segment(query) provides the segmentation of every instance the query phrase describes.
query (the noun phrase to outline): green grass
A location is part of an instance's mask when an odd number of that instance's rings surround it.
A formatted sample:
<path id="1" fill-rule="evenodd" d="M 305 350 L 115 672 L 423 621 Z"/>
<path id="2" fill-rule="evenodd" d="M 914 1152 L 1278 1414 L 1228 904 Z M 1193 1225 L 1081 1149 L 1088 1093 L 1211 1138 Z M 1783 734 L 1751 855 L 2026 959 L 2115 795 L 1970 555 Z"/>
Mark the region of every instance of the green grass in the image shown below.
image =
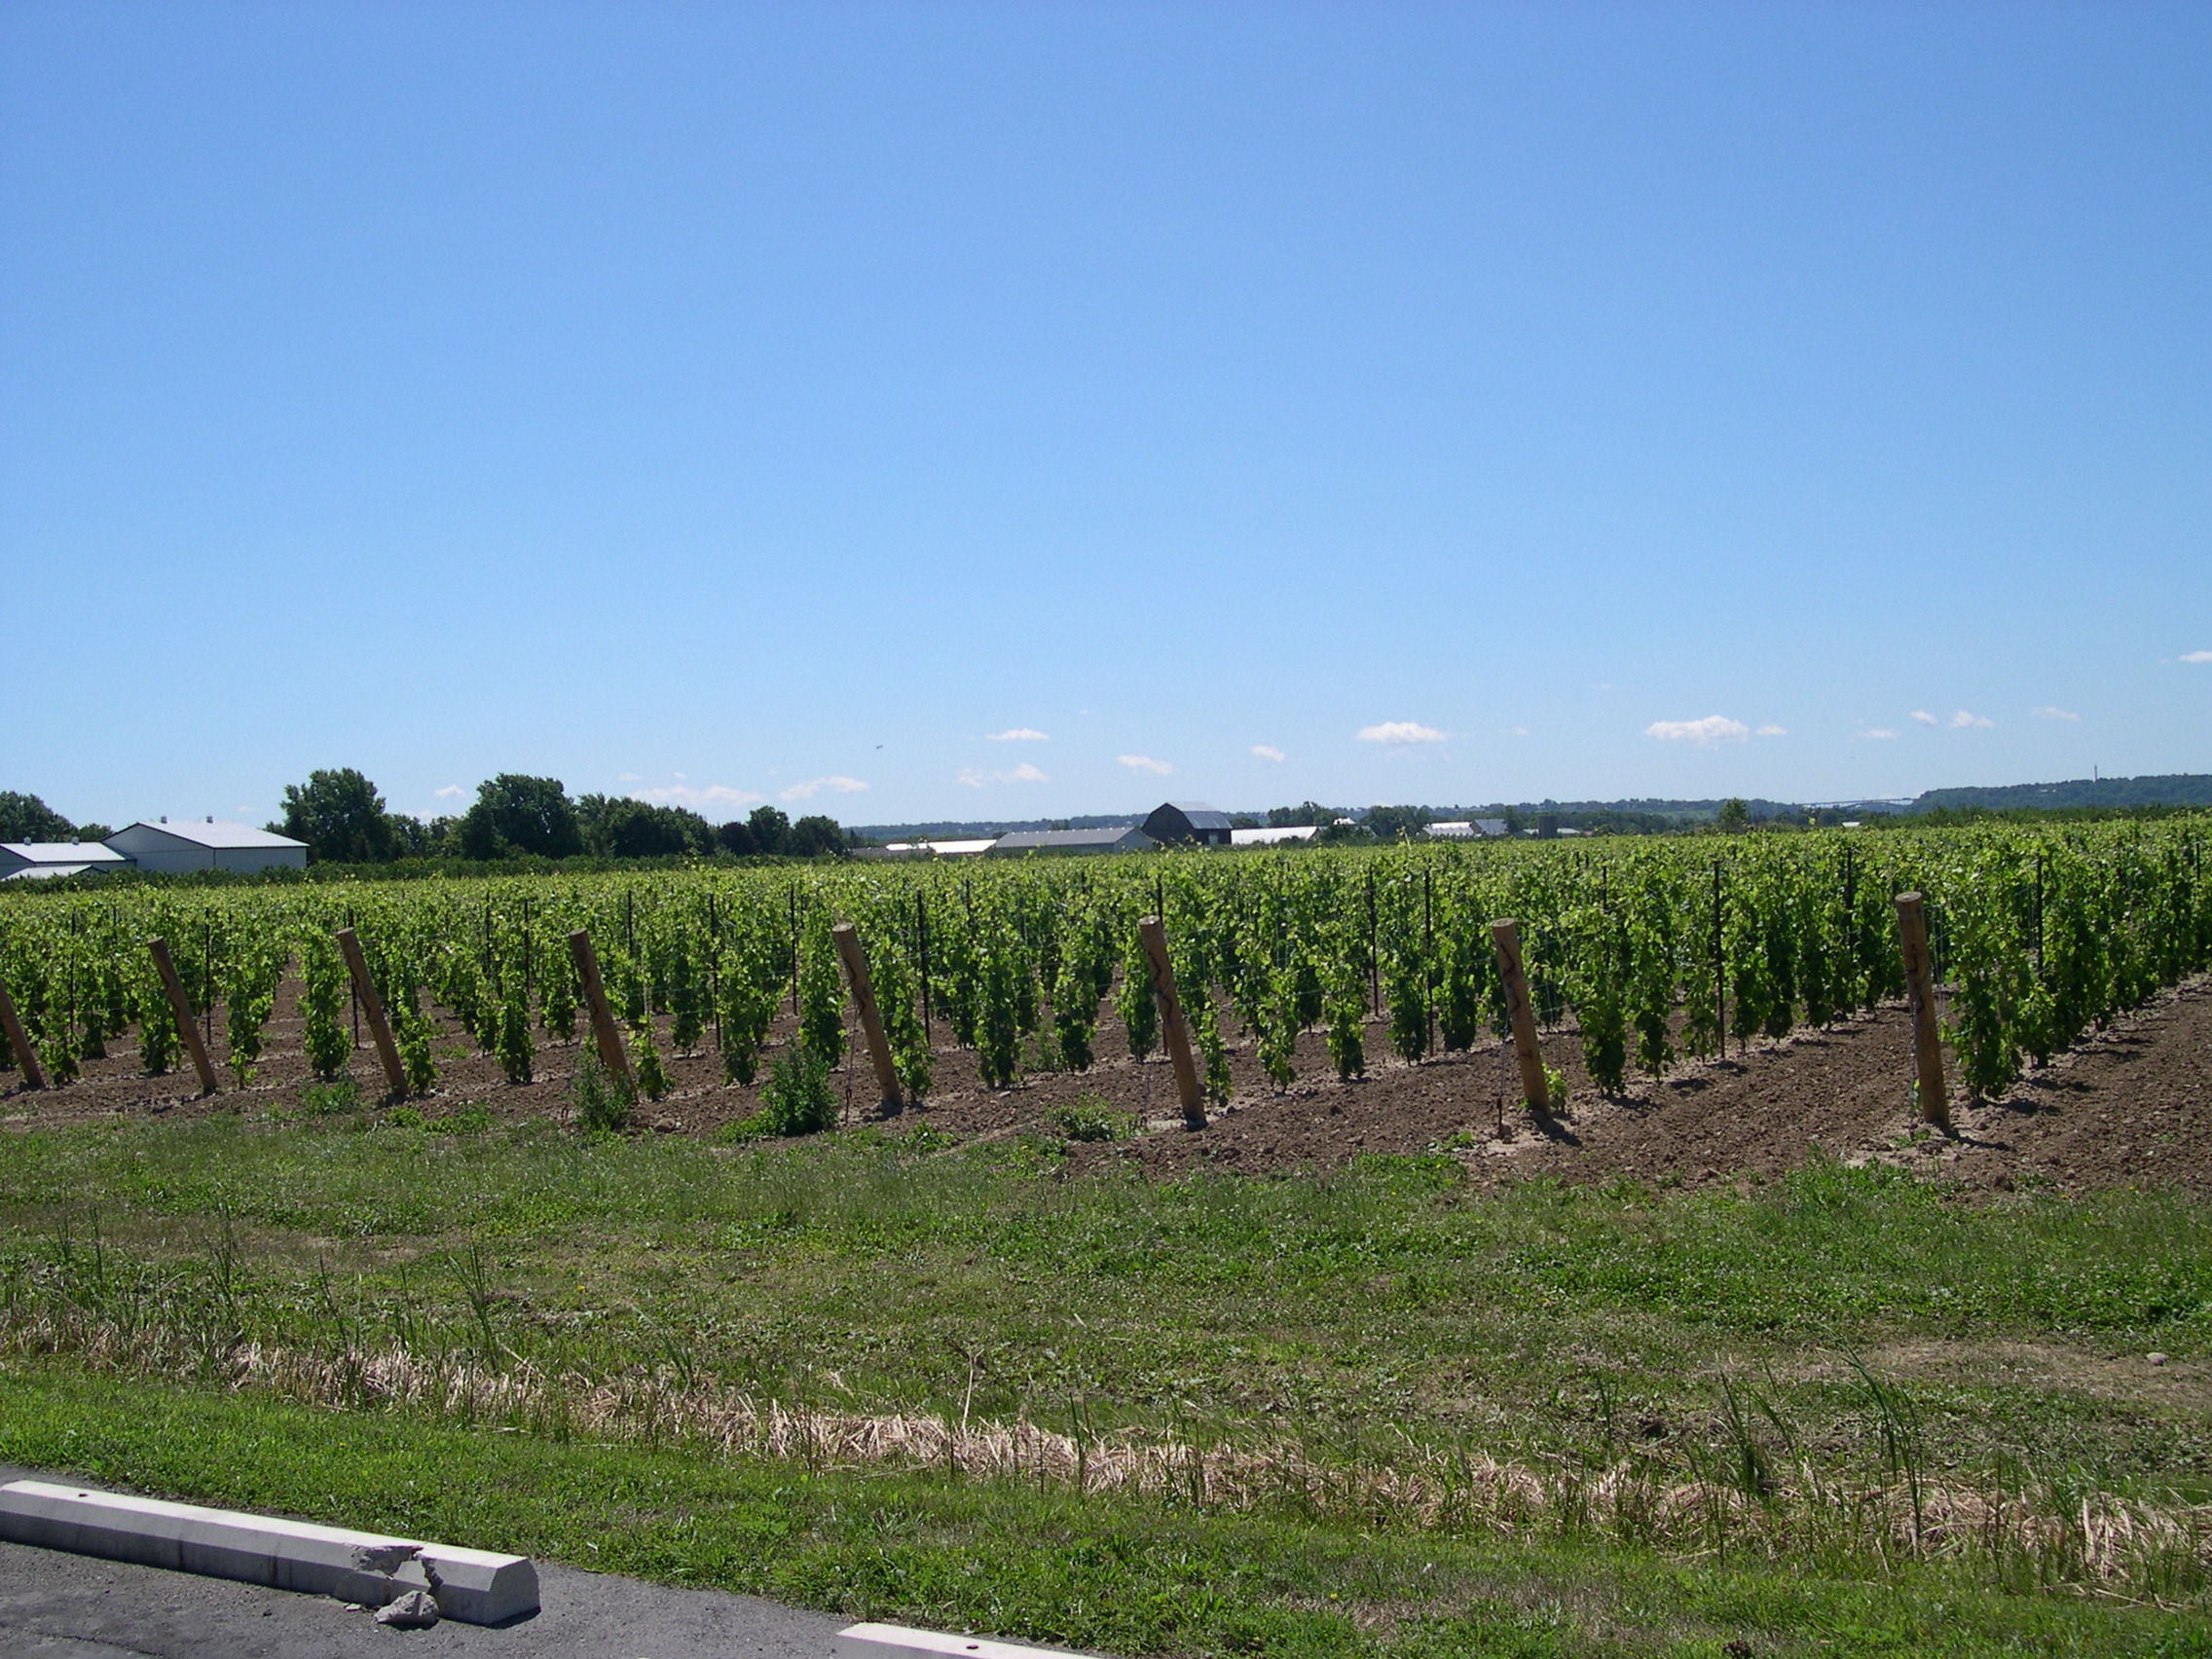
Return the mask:
<path id="1" fill-rule="evenodd" d="M 625 1418 L 624 1445 L 581 1447 L 542 1406 L 510 1410 L 497 1436 L 417 1412 L 316 1413 L 317 1432 L 289 1452 L 281 1401 L 207 1391 L 245 1343 L 325 1356 L 398 1345 L 427 1360 L 859 1413 L 1033 1422 L 1248 1451 L 1284 1447 L 1345 1479 L 1486 1456 L 1539 1471 L 1563 1493 L 1586 1470 L 1728 1482 L 1756 1531 L 1767 1480 L 1895 1484 L 1883 1413 L 1853 1359 L 1896 1392 L 1912 1473 L 1933 1484 L 2021 1492 L 2057 1516 L 2090 1493 L 2119 1494 L 2174 1511 L 2212 1491 L 2212 1412 L 2194 1371 L 2212 1324 L 2212 1208 L 2161 1194 L 1966 1204 L 1890 1171 L 1819 1164 L 1748 1197 L 1535 1185 L 1479 1197 L 1448 1159 L 1373 1161 L 1333 1176 L 1148 1182 L 1119 1170 L 1073 1178 L 1049 1145 L 954 1148 L 932 1136 L 834 1135 L 795 1148 L 577 1137 L 545 1125 L 437 1133 L 344 1110 L 280 1125 L 229 1117 L 37 1130 L 12 1138 L 0 1178 L 0 1326 L 15 1334 L 0 1454 L 200 1494 L 514 1542 L 563 1559 L 1131 1651 L 1494 1651 L 1715 1650 L 1722 1640 L 1876 1651 L 2200 1651 L 2195 1616 L 2095 1606 L 2089 1578 L 2054 1556 L 2031 1570 L 1989 1554 L 1902 1569 L 1866 1542 L 1776 1530 L 1803 1559 L 1768 1566 L 1730 1523 L 1654 1530 L 1652 1548 L 1556 1511 L 1480 1541 L 1473 1524 L 1420 1524 L 1379 1504 L 1204 1503 L 937 1475 L 890 1462 L 833 1475 L 777 1458 L 719 1459 Z M 2166 1559 L 2092 1588 L 2194 1607 L 2206 1600 L 2201 1564 Z M 408 1436 L 436 1444 L 453 1494 L 409 1497 L 396 1473 Z M 670 1494 L 643 1507 L 573 1496 L 602 1477 Z M 367 1461 L 356 1483 L 331 1473 L 339 1445 Z"/>

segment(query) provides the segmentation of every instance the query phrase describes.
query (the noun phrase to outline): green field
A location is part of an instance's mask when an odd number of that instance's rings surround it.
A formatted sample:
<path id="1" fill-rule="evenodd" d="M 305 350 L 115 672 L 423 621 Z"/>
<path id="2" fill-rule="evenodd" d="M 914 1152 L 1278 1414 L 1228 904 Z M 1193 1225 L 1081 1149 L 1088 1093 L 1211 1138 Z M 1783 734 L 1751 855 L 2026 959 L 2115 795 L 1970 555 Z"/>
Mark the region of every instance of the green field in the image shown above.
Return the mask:
<path id="1" fill-rule="evenodd" d="M 362 1109 L 284 1124 L 229 1117 L 28 1129 L 7 1143 L 0 1458 L 802 1602 L 1134 1653 L 1596 1651 L 2212 1652 L 2207 1604 L 2212 1210 L 2182 1198 L 2126 1194 L 1970 1206 L 1896 1173 L 1817 1164 L 1751 1196 L 1530 1186 L 1478 1197 L 1449 1160 L 1373 1161 L 1332 1176 L 1149 1182 L 1115 1171 L 1072 1177 L 1050 1140 L 974 1147 L 864 1131 L 771 1148 L 579 1136 L 549 1124 L 438 1135 Z"/>

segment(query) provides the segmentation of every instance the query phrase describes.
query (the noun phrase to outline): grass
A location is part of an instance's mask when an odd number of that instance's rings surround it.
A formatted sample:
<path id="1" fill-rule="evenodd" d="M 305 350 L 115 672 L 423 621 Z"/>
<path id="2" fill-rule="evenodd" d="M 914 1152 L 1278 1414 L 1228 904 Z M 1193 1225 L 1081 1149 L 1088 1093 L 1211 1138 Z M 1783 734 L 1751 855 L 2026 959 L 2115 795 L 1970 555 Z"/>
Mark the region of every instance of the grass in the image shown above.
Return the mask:
<path id="1" fill-rule="evenodd" d="M 1046 1142 L 984 1149 L 864 1132 L 758 1148 L 571 1135 L 547 1124 L 441 1133 L 360 1109 L 277 1124 L 226 1117 L 28 1131 L 0 1170 L 1 1456 L 188 1493 L 518 1544 L 561 1559 L 1133 1652 L 1686 1651 L 1748 1639 L 1758 1650 L 2203 1652 L 2212 1426 L 2197 1371 L 2212 1318 L 2212 1208 L 2140 1193 L 1971 1206 L 1891 1171 L 1818 1164 L 1751 1196 L 1534 1186 L 1478 1197 L 1448 1159 L 1373 1161 L 1333 1176 L 1145 1182 L 1116 1166 L 1076 1177 Z M 409 1444 L 454 1474 L 446 1496 L 402 1485 Z"/>

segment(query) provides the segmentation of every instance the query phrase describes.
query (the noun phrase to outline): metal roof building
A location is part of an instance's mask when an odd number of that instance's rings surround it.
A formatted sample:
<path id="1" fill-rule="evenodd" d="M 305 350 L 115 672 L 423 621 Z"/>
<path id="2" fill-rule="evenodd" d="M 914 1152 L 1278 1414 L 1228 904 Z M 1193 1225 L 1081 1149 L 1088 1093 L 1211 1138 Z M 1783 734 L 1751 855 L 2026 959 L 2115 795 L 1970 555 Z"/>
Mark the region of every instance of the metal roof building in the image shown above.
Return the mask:
<path id="1" fill-rule="evenodd" d="M 1232 826 L 1228 815 L 1200 802 L 1166 802 L 1156 808 L 1143 824 L 1144 832 L 1154 840 L 1163 844 L 1195 844 L 1227 846 L 1232 844 Z"/>
<path id="2" fill-rule="evenodd" d="M 1231 831 L 1230 844 L 1234 847 L 1264 846 L 1309 841 L 1317 835 L 1319 826 L 1287 826 L 1235 829 Z"/>
<path id="3" fill-rule="evenodd" d="M 139 868 L 166 874 L 206 869 L 251 871 L 273 867 L 305 868 L 308 847 L 304 842 L 239 824 L 208 820 L 138 822 L 111 836 L 106 845 L 129 858 Z"/>
<path id="4" fill-rule="evenodd" d="M 1047 855 L 1078 855 L 1142 851 L 1158 845 L 1154 838 L 1136 827 L 1108 827 L 1097 829 L 1011 832 L 998 838 L 989 849 L 990 856 L 1014 856 L 1033 853 Z"/>
<path id="5" fill-rule="evenodd" d="M 0 879 L 41 879 L 79 874 L 90 868 L 110 869 L 128 867 L 131 862 L 127 856 L 98 841 L 0 843 Z"/>

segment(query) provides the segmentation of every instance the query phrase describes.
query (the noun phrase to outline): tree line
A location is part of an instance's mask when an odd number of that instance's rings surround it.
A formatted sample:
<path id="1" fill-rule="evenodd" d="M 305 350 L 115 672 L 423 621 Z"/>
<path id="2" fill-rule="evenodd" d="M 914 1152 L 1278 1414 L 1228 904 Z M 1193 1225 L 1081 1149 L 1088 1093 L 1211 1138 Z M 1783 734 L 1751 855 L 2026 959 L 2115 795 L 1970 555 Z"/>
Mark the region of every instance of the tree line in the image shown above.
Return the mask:
<path id="1" fill-rule="evenodd" d="M 805 815 L 794 822 L 773 805 L 756 806 L 747 817 L 716 825 L 690 809 L 598 793 L 571 797 L 561 779 L 504 773 L 479 784 L 475 801 L 463 813 L 425 820 L 390 811 L 373 782 L 353 767 L 313 771 L 306 782 L 284 788 L 282 816 L 266 828 L 308 844 L 312 862 L 376 864 L 415 858 L 486 862 L 521 856 L 556 859 L 584 856 L 622 859 L 684 856 L 843 856 L 850 839 L 838 822 L 825 815 Z"/>

